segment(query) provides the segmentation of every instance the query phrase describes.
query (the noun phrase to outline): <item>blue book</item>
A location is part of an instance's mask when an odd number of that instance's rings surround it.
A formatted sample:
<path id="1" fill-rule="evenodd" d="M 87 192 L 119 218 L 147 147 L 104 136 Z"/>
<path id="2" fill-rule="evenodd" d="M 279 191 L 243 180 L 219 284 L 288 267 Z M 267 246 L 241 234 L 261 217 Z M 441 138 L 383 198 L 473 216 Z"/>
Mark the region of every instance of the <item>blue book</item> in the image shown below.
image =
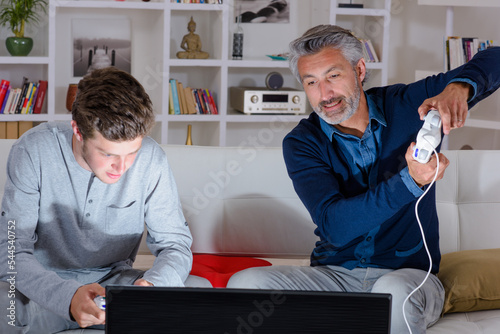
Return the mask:
<path id="1" fill-rule="evenodd" d="M 179 114 L 181 113 L 180 109 L 179 98 L 177 88 L 177 81 L 174 79 L 170 79 L 170 83 L 172 91 L 172 95 L 171 98 L 173 99 L 174 109 L 174 114 Z"/>

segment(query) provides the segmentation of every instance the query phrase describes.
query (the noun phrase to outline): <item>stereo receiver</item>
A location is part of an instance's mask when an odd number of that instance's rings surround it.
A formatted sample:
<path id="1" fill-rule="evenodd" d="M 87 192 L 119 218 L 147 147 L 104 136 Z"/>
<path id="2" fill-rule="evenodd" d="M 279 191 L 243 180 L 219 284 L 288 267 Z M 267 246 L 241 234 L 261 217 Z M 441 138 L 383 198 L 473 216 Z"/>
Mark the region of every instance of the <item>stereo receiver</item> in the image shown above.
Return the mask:
<path id="1" fill-rule="evenodd" d="M 249 114 L 302 114 L 306 112 L 306 97 L 305 92 L 291 88 L 283 88 L 279 90 L 270 90 L 266 88 L 252 87 L 230 87 L 230 101 L 231 107 L 238 111 Z"/>

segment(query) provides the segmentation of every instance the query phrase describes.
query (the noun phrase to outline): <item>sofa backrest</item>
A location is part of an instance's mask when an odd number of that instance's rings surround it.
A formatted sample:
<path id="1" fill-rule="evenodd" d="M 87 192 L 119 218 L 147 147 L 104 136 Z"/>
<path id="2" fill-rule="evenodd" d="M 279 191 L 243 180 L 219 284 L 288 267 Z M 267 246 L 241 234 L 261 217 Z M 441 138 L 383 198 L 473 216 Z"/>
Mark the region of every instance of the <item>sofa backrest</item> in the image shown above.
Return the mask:
<path id="1" fill-rule="evenodd" d="M 184 146 L 163 146 L 175 177 L 186 218 L 193 234 L 193 251 L 199 253 L 213 253 L 233 255 L 247 255 L 267 257 L 308 257 L 318 238 L 314 234 L 314 226 L 308 213 L 298 198 L 288 177 L 280 148 L 255 148 Z"/>
<path id="2" fill-rule="evenodd" d="M 444 178 L 437 183 L 437 207 L 440 224 L 440 245 L 442 254 L 462 250 L 500 248 L 500 239 L 498 235 L 500 231 L 500 151 L 494 150 L 468 150 L 464 151 L 442 151 L 450 161 L 450 165 L 445 173 Z"/>
<path id="3" fill-rule="evenodd" d="M 193 251 L 197 253 L 210 253 L 272 257 L 308 257 L 317 239 L 314 233 L 314 226 L 308 213 L 296 195 L 284 165 L 281 148 L 245 147 L 214 147 L 161 145 L 166 152 L 176 180 L 184 211 L 193 235 Z M 500 174 L 497 169 L 500 164 L 500 151 L 442 151 L 451 161 L 443 180 L 437 182 L 437 208 L 440 221 L 440 245 L 443 253 L 461 250 L 500 248 L 500 239 L 497 234 L 500 214 Z M 2 196 L 6 177 L 5 169 L 8 153 L 14 140 L 0 140 L 0 197 Z M 139 253 L 149 253 L 143 242 Z"/>

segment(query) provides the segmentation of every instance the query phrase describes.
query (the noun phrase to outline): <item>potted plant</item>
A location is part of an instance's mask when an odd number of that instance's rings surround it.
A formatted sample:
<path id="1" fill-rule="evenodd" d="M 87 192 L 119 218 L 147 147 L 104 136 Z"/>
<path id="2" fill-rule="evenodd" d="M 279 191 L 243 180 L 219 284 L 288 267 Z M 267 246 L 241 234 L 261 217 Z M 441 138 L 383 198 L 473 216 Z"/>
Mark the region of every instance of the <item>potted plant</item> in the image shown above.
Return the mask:
<path id="1" fill-rule="evenodd" d="M 8 25 L 15 36 L 6 38 L 6 43 L 7 49 L 12 56 L 26 56 L 30 53 L 33 46 L 33 42 L 32 38 L 24 36 L 26 24 L 32 23 L 36 23 L 39 21 L 41 12 L 46 13 L 47 1 L 45 0 L 1 0 L 0 11 L 0 25 L 4 26 Z"/>

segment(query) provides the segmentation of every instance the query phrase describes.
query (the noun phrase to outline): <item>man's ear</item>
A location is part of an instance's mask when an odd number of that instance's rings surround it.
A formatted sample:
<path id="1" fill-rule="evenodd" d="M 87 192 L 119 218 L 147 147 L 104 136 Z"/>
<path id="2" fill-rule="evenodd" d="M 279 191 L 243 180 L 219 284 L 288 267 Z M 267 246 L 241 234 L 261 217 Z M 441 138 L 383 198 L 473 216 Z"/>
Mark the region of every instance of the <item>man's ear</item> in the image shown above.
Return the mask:
<path id="1" fill-rule="evenodd" d="M 356 71 L 359 81 L 362 83 L 366 76 L 366 66 L 364 58 L 360 58 L 356 66 Z"/>
<path id="2" fill-rule="evenodd" d="M 82 142 L 83 140 L 83 136 L 80 131 L 76 122 L 77 121 L 72 120 L 71 123 L 71 124 L 75 138 L 79 141 Z"/>

